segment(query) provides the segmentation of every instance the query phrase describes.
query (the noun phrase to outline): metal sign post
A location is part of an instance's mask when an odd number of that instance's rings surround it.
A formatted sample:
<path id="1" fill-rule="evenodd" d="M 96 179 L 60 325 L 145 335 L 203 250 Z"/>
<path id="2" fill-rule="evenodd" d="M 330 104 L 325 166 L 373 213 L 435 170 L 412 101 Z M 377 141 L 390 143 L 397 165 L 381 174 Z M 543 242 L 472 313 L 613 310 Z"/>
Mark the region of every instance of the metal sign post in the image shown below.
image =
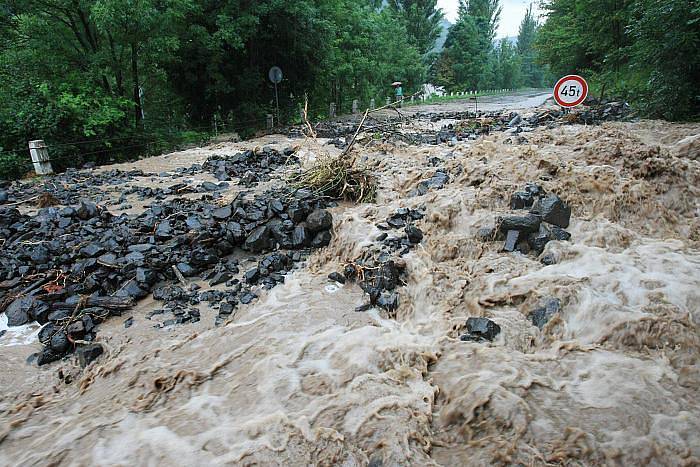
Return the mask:
<path id="1" fill-rule="evenodd" d="M 283 74 L 281 69 L 277 66 L 273 66 L 269 71 L 268 76 L 270 81 L 274 84 L 275 88 L 276 115 L 278 124 L 279 124 L 280 114 L 279 110 L 278 87 L 277 85 L 281 82 L 283 78 Z"/>

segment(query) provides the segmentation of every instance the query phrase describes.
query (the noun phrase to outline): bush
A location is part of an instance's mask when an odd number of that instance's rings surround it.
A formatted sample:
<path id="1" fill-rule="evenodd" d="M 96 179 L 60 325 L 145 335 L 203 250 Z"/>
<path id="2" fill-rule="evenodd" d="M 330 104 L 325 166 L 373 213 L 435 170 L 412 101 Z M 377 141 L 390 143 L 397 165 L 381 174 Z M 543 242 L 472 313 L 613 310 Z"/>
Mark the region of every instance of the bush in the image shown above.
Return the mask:
<path id="1" fill-rule="evenodd" d="M 28 155 L 23 156 L 17 153 L 0 153 L 0 180 L 13 180 L 21 178 L 31 171 L 31 165 Z"/>

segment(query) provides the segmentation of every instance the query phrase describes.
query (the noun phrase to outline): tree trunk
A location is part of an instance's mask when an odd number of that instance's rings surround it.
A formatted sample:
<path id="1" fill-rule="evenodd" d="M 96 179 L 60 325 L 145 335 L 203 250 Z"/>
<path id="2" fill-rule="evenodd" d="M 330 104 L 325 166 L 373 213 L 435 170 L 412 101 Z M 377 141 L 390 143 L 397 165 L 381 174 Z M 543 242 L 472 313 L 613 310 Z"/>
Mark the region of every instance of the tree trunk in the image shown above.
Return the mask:
<path id="1" fill-rule="evenodd" d="M 135 126 L 137 129 L 141 126 L 142 120 L 142 107 L 140 95 L 139 77 L 138 70 L 138 54 L 136 45 L 132 42 L 131 47 L 131 64 L 132 68 L 133 90 L 133 98 L 135 106 Z"/>

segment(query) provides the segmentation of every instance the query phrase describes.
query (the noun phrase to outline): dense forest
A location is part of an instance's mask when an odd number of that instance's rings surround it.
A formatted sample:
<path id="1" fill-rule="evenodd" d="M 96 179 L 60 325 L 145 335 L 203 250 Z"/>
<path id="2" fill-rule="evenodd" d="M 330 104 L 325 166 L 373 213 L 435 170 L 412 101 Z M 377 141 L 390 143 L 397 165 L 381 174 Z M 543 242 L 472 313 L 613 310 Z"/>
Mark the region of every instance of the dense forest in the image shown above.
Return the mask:
<path id="1" fill-rule="evenodd" d="M 274 110 L 274 89 L 266 73 L 275 64 L 285 72 L 278 93 L 284 121 L 293 121 L 306 97 L 313 118 L 323 117 L 332 101 L 342 113 L 348 111 L 354 98 L 364 103 L 391 95 L 391 81 L 403 81 L 407 92 L 413 93 L 428 81 L 454 91 L 551 86 L 554 76 L 574 72 L 586 74 L 600 93 L 628 98 L 647 114 L 679 119 L 697 116 L 699 93 L 693 89 L 699 71 L 698 0 L 545 0 L 546 20 L 542 25 L 530 10 L 522 20 L 517 43 L 494 38 L 501 12 L 499 0 L 460 0 L 459 18 L 450 29 L 443 50 L 434 50 L 444 17 L 434 0 L 256 0 L 0 0 L 0 178 L 18 177 L 28 172 L 27 140 L 42 139 L 49 143 L 52 160 L 58 169 L 93 160 L 100 162 L 154 152 L 188 141 L 196 141 L 212 131 L 237 131 L 243 133 L 264 127 L 266 115 Z"/>

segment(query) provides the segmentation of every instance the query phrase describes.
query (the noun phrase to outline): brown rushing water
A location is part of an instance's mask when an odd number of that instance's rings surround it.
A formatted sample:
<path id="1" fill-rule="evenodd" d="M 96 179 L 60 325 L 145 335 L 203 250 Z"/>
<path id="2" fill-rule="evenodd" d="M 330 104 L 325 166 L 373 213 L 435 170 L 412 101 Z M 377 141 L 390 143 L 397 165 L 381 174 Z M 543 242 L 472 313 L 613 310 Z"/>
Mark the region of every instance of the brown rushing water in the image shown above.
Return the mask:
<path id="1" fill-rule="evenodd" d="M 110 352 L 82 373 L 74 362 L 63 362 L 38 369 L 23 362 L 39 344 L 0 347 L 4 364 L 0 379 L 0 464 L 11 465 L 411 465 L 567 464 L 572 465 L 694 465 L 700 462 L 700 335 L 699 166 L 698 149 L 700 126 L 648 121 L 541 129 L 527 135 L 529 144 L 507 144 L 508 135 L 500 134 L 453 146 L 369 145 L 360 152 L 382 183 L 377 204 L 334 208 L 334 237 L 330 246 L 311 257 L 309 264 L 251 305 L 240 307 L 226 326 L 213 328 L 214 312 L 203 309 L 200 324 L 158 330 L 143 316 L 157 306 L 148 298 L 133 311 L 135 326 L 125 330 L 119 318 L 102 325 L 99 336 Z M 359 286 L 330 284 L 325 276 L 359 255 L 380 231 L 374 226 L 400 207 L 425 208 L 426 217 L 417 224 L 426 233 L 422 244 L 406 257 L 408 279 L 395 320 L 378 311 L 353 312 L 364 301 Z M 573 206 L 572 242 L 550 242 L 546 251 L 557 255 L 559 263 L 545 267 L 532 257 L 498 252 L 501 245 L 475 241 L 476 232 L 506 210 L 509 195 L 527 182 L 554 172 L 543 187 L 564 197 Z M 138 162 L 144 170 L 157 171 L 200 161 L 211 153 L 233 152 L 247 144 L 290 143 L 282 136 L 246 143 L 221 145 Z M 492 344 L 459 342 L 459 334 L 468 316 L 487 316 L 501 325 L 502 332 Z M 450 170 L 451 184 L 418 198 L 407 193 L 434 170 L 427 159 L 439 155 Z M 543 298 L 559 297 L 563 311 L 540 332 L 526 316 Z M 329 149 L 307 142 L 302 153 L 308 156 Z"/>

